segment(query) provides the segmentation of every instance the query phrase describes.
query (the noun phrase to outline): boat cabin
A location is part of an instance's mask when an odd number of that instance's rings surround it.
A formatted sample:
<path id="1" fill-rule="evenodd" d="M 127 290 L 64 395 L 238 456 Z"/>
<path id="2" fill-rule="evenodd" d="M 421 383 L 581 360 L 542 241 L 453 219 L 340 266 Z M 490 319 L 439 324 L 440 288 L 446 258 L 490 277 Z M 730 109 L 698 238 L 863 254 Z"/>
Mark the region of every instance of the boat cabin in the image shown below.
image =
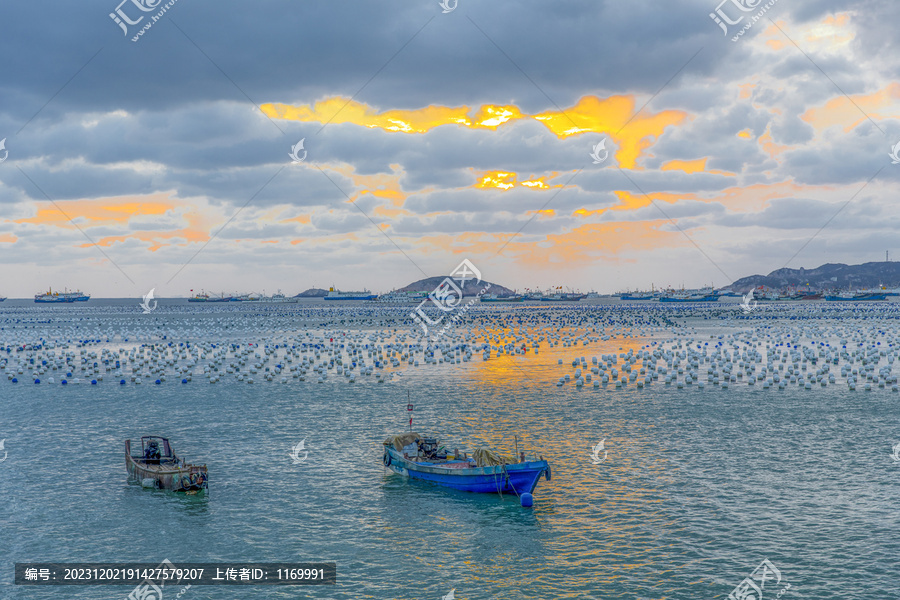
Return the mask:
<path id="1" fill-rule="evenodd" d="M 177 461 L 168 439 L 160 436 L 143 436 L 141 439 L 141 451 L 140 455 L 132 455 L 132 459 L 136 462 L 146 464 L 160 464 Z"/>

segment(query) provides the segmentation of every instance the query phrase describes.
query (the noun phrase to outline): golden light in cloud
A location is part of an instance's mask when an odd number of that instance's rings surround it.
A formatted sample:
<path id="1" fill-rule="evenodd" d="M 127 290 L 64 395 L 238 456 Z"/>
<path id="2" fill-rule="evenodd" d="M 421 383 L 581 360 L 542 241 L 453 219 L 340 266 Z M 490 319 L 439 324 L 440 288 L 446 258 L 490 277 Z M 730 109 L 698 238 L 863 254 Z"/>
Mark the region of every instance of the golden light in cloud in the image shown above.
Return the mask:
<path id="1" fill-rule="evenodd" d="M 758 142 L 763 151 L 767 153 L 771 158 L 778 159 L 779 155 L 788 150 L 795 148 L 797 146 L 782 145 L 775 143 L 768 128 L 762 136 L 759 137 Z"/>
<path id="2" fill-rule="evenodd" d="M 373 208 L 374 215 L 391 219 L 400 216 L 408 216 L 414 218 L 418 215 L 403 208 L 392 208 L 384 205 L 380 205 Z"/>
<path id="3" fill-rule="evenodd" d="M 746 139 L 750 139 L 753 135 L 751 130 L 749 129 L 745 129 L 737 133 L 737 136 Z"/>
<path id="4" fill-rule="evenodd" d="M 554 178 L 558 176 L 559 172 L 552 172 L 551 174 L 539 177 L 532 175 L 527 179 L 523 181 L 518 181 L 518 176 L 515 172 L 499 171 L 480 171 L 475 174 L 477 181 L 472 187 L 479 189 L 500 189 L 505 191 L 514 187 L 524 187 L 539 190 L 545 190 L 565 187 L 565 184 L 548 184 L 545 180 Z"/>
<path id="5" fill-rule="evenodd" d="M 405 172 L 399 164 L 391 164 L 392 173 L 358 174 L 353 166 L 345 164 L 326 165 L 322 167 L 336 172 L 350 179 L 357 191 L 350 195 L 351 202 L 356 200 L 363 195 L 368 194 L 381 199 L 389 200 L 394 207 L 402 207 L 408 195 L 402 188 L 400 181 Z"/>
<path id="6" fill-rule="evenodd" d="M 142 217 L 159 217 L 165 215 L 187 221 L 187 226 L 167 231 L 138 230 L 119 235 L 102 237 L 95 244 L 107 247 L 115 243 L 133 239 L 149 243 L 148 250 L 153 252 L 167 245 L 163 241 L 179 239 L 185 243 L 209 241 L 211 224 L 216 218 L 205 216 L 192 207 L 186 207 L 184 202 L 173 198 L 175 192 L 162 192 L 144 196 L 130 196 L 60 201 L 55 204 L 41 201 L 35 202 L 36 216 L 20 219 L 13 222 L 45 227 L 58 227 L 64 229 L 77 229 L 71 221 L 76 221 L 81 229 L 103 226 L 114 226 L 123 227 Z M 92 243 L 83 243 L 78 247 L 91 247 Z"/>
<path id="7" fill-rule="evenodd" d="M 535 245 L 530 249 L 533 256 L 541 262 L 549 263 L 553 255 L 565 262 L 588 262 L 600 256 L 614 257 L 626 251 L 643 250 L 652 250 L 667 247 L 679 247 L 690 243 L 678 232 L 660 230 L 663 226 L 670 225 L 667 219 L 631 222 L 617 222 L 586 224 L 565 233 L 547 236 L 547 240 L 553 243 L 549 248 L 539 248 Z"/>
<path id="8" fill-rule="evenodd" d="M 60 201 L 55 203 L 44 201 L 35 202 L 37 209 L 36 216 L 13 221 L 20 224 L 25 223 L 40 225 L 52 225 L 72 229 L 76 228 L 69 220 L 79 220 L 79 225 L 94 226 L 124 224 L 139 216 L 161 216 L 179 206 L 171 199 L 172 193 L 159 193 L 146 196 L 131 196 Z"/>
<path id="9" fill-rule="evenodd" d="M 717 203 L 734 212 L 753 212 L 763 210 L 774 199 L 789 198 L 835 190 L 830 186 L 815 186 L 801 185 L 791 182 L 779 182 L 771 184 L 755 184 L 747 186 L 726 188 L 709 197 L 701 196 L 695 193 L 679 193 L 653 192 L 647 195 L 633 193 L 626 191 L 614 191 L 619 203 L 608 208 L 592 209 L 584 208 L 574 211 L 573 216 L 587 218 L 600 215 L 609 211 L 624 211 L 640 209 L 651 204 L 651 200 L 674 204 L 680 201 L 695 201 L 707 203 Z"/>
<path id="10" fill-rule="evenodd" d="M 480 189 L 494 188 L 503 190 L 507 190 L 513 188 L 516 182 L 516 173 L 500 171 L 489 171 L 480 174 L 478 180 L 473 187 Z"/>
<path id="11" fill-rule="evenodd" d="M 124 242 L 130 239 L 135 239 L 149 243 L 148 251 L 154 252 L 165 246 L 170 245 L 162 243 L 163 240 L 169 241 L 181 239 L 185 242 L 178 244 L 183 246 L 193 242 L 204 242 L 210 239 L 208 231 L 199 229 L 185 228 L 171 231 L 140 231 L 131 233 L 127 235 L 115 236 L 108 236 L 97 240 L 96 245 L 101 246 L 108 247 L 118 242 Z M 83 248 L 94 246 L 93 244 L 85 243 L 79 246 Z"/>
<path id="12" fill-rule="evenodd" d="M 699 158 L 701 159 L 687 160 L 671 160 L 665 163 L 661 167 L 662 171 L 680 170 L 690 174 L 705 171 L 705 167 L 707 158 Z"/>
<path id="13" fill-rule="evenodd" d="M 676 170 L 680 170 L 686 173 L 691 174 L 699 172 L 703 172 L 711 174 L 730 176 L 735 176 L 734 173 L 713 169 L 706 170 L 706 163 L 708 157 L 704 158 L 691 160 L 672 160 L 667 162 L 662 165 L 661 170 L 665 171 Z"/>
<path id="14" fill-rule="evenodd" d="M 271 118 L 275 118 L 305 122 L 332 123 L 352 123 L 371 128 L 381 128 L 387 131 L 410 133 L 423 133 L 440 124 L 467 122 L 467 107 L 454 108 L 438 106 L 434 106 L 413 110 L 391 110 L 379 113 L 367 105 L 340 97 L 333 97 L 315 103 L 313 106 L 305 105 L 296 106 L 268 103 L 261 106 L 262 112 Z"/>
<path id="15" fill-rule="evenodd" d="M 296 222 L 302 225 L 307 225 L 311 223 L 311 214 L 302 214 L 291 218 L 284 219 L 280 222 L 288 223 L 286 222 Z"/>
<path id="16" fill-rule="evenodd" d="M 495 129 L 508 121 L 524 117 L 517 107 L 513 106 L 502 106 L 484 105 L 474 116 L 471 125 L 484 128 Z"/>
<path id="17" fill-rule="evenodd" d="M 826 102 L 823 107 L 808 109 L 800 118 L 816 129 L 817 133 L 829 127 L 837 125 L 843 127 L 844 132 L 849 132 L 862 122 L 867 121 L 867 115 L 873 119 L 891 119 L 900 118 L 900 83 L 894 82 L 873 93 L 853 95 L 848 98 L 842 95 L 837 96 Z"/>
<path id="18" fill-rule="evenodd" d="M 519 184 L 526 187 L 540 189 L 547 189 L 550 187 L 543 180 L 540 179 L 536 180 L 524 181 Z"/>
<path id="19" fill-rule="evenodd" d="M 764 30 L 762 37 L 767 38 L 766 43 L 767 46 L 776 52 L 782 50 L 788 46 L 789 42 L 785 39 L 784 35 L 780 29 L 784 30 L 787 26 L 786 21 L 775 21 L 775 23 Z"/>
<path id="20" fill-rule="evenodd" d="M 424 133 L 438 126 L 450 124 L 461 125 L 473 128 L 494 129 L 507 122 L 521 117 L 519 110 L 513 106 L 483 105 L 470 117 L 470 108 L 466 106 L 450 107 L 430 105 L 424 108 L 404 110 L 397 109 L 380 112 L 365 104 L 340 97 L 333 97 L 315 103 L 313 106 L 305 105 L 294 106 L 277 103 L 268 103 L 261 106 L 263 113 L 272 118 L 305 122 L 332 123 L 351 123 L 370 128 L 379 128 L 387 131 L 407 133 Z"/>
<path id="21" fill-rule="evenodd" d="M 332 97 L 310 105 L 262 104 L 261 111 L 271 118 L 308 122 L 329 123 L 352 123 L 365 127 L 404 133 L 423 133 L 442 125 L 456 125 L 476 129 L 494 129 L 506 123 L 526 118 L 532 118 L 542 123 L 560 139 L 589 132 L 607 135 L 615 141 L 618 147 L 616 157 L 621 167 L 634 169 L 639 157 L 663 132 L 666 127 L 680 125 L 689 116 L 683 111 L 669 110 L 653 113 L 645 109 L 635 116 L 636 102 L 634 96 L 617 95 L 602 99 L 595 96 L 584 96 L 572 107 L 559 111 L 551 111 L 530 115 L 521 112 L 518 107 L 510 105 L 483 105 L 473 112 L 466 106 L 456 107 L 434 106 L 410 110 L 397 109 L 380 112 L 365 104 L 339 97 Z"/>
<path id="22" fill-rule="evenodd" d="M 18 239 L 16 235 L 5 233 L 7 234 L 0 234 L 0 243 L 15 243 Z"/>
<path id="23" fill-rule="evenodd" d="M 534 115 L 535 119 L 539 120 L 561 139 L 579 133 L 590 132 L 606 134 L 615 141 L 618 148 L 615 155 L 617 160 L 622 168 L 634 169 L 638 158 L 663 132 L 666 127 L 683 124 L 688 115 L 684 111 L 667 110 L 656 113 L 642 111 L 634 117 L 635 101 L 634 96 L 613 96 L 603 99 L 593 96 L 584 96 L 572 107 L 559 111 L 550 111 Z"/>
<path id="24" fill-rule="evenodd" d="M 354 233 L 350 232 L 350 233 L 337 234 L 315 238 L 303 238 L 291 240 L 290 244 L 293 245 L 308 244 L 314 246 L 318 246 L 330 244 L 335 242 L 348 241 L 359 241 L 358 236 Z"/>
<path id="25" fill-rule="evenodd" d="M 622 260 L 620 254 L 624 252 L 679 247 L 690 244 L 678 231 L 666 231 L 661 229 L 670 223 L 666 219 L 655 220 L 599 223 L 586 224 L 560 234 L 552 234 L 535 241 L 524 241 L 520 236 L 510 240 L 512 234 L 472 233 L 459 235 L 437 234 L 418 239 L 420 246 L 439 248 L 443 251 L 450 250 L 457 254 L 475 257 L 494 258 L 498 249 L 505 246 L 503 254 L 514 259 L 517 263 L 536 268 L 547 267 L 557 268 L 561 263 L 570 266 L 595 264 L 597 259 Z"/>
<path id="26" fill-rule="evenodd" d="M 707 202 L 716 201 L 730 210 L 738 212 L 759 212 L 769 206 L 771 200 L 779 199 L 794 198 L 806 195 L 819 195 L 824 192 L 835 191 L 835 187 L 824 185 L 817 186 L 809 185 L 802 185 L 789 181 L 768 184 L 756 184 L 739 187 L 732 187 L 719 191 L 711 198 L 696 198 Z"/>

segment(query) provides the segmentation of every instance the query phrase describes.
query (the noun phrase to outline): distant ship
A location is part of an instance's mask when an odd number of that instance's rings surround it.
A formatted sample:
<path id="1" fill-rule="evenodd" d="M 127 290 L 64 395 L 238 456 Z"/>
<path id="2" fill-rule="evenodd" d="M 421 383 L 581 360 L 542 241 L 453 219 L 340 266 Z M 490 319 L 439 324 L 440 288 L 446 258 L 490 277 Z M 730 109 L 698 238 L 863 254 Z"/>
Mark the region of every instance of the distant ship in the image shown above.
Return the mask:
<path id="1" fill-rule="evenodd" d="M 367 290 L 360 292 L 342 292 L 337 290 L 333 287 L 331 287 L 328 293 L 324 298 L 324 300 L 329 300 L 333 301 L 337 300 L 341 301 L 358 300 L 372 300 L 378 297 L 377 294 L 372 293 Z"/>
<path id="2" fill-rule="evenodd" d="M 623 293 L 618 296 L 622 300 L 628 300 L 632 301 L 641 300 L 651 300 L 657 297 L 657 292 L 635 292 L 631 293 Z"/>
<path id="3" fill-rule="evenodd" d="M 228 302 L 235 301 L 235 298 L 231 296 L 227 296 L 223 293 L 218 296 L 211 296 L 204 292 L 202 292 L 192 297 L 188 298 L 188 302 L 205 302 L 209 303 L 218 302 Z"/>
<path id="4" fill-rule="evenodd" d="M 886 294 L 882 293 L 864 293 L 845 292 L 834 295 L 825 295 L 825 301 L 877 301 L 886 299 Z"/>
<path id="5" fill-rule="evenodd" d="M 582 294 L 570 292 L 545 292 L 531 294 L 525 297 L 526 300 L 542 302 L 577 302 L 586 296 Z"/>
<path id="6" fill-rule="evenodd" d="M 687 292 L 666 294 L 659 297 L 659 302 L 718 302 L 718 295 L 714 294 L 691 293 Z"/>
<path id="7" fill-rule="evenodd" d="M 238 296 L 233 297 L 231 301 L 242 302 L 258 302 L 261 298 L 259 294 L 253 293 L 245 294 Z"/>
<path id="8" fill-rule="evenodd" d="M 298 303 L 300 298 L 292 297 L 288 297 L 281 293 L 281 289 L 277 293 L 270 296 L 262 296 L 255 302 L 270 303 Z"/>
<path id="9" fill-rule="evenodd" d="M 619 294 L 619 299 L 629 301 L 642 300 L 653 300 L 659 296 L 659 292 L 651 285 L 651 291 L 644 291 L 626 292 Z"/>
<path id="10" fill-rule="evenodd" d="M 64 291 L 63 293 L 55 292 L 51 289 L 44 293 L 35 295 L 34 299 L 36 303 L 69 303 L 89 300 L 90 296 L 78 291 L 72 292 Z"/>

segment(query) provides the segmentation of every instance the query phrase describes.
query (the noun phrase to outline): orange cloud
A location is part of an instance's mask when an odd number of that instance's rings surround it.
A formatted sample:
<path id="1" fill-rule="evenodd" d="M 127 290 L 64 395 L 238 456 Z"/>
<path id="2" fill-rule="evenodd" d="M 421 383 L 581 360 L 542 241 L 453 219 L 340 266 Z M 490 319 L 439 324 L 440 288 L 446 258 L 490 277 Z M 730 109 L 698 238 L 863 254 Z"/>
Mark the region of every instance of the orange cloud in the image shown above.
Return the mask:
<path id="1" fill-rule="evenodd" d="M 620 203 L 611 207 L 592 210 L 585 208 L 574 211 L 573 216 L 585 218 L 600 215 L 608 211 L 621 211 L 634 210 L 651 205 L 651 200 L 674 204 L 680 201 L 689 200 L 707 203 L 719 203 L 729 210 L 740 212 L 762 211 L 773 199 L 789 198 L 801 195 L 834 190 L 831 186 L 805 186 L 790 182 L 781 182 L 772 184 L 756 184 L 740 187 L 735 186 L 722 190 L 711 197 L 707 197 L 692 193 L 676 193 L 655 192 L 648 194 L 633 194 L 627 191 L 613 191 Z"/>
<path id="2" fill-rule="evenodd" d="M 291 241 L 291 245 L 310 244 L 310 245 L 319 246 L 335 242 L 348 240 L 353 241 L 359 241 L 358 236 L 354 233 L 346 233 L 327 236 L 316 238 L 305 238 L 295 239 Z"/>
<path id="3" fill-rule="evenodd" d="M 781 145 L 774 142 L 769 129 L 767 128 L 766 132 L 761 136 L 759 137 L 758 142 L 764 151 L 772 158 L 776 158 L 785 151 L 795 148 L 797 146 Z"/>
<path id="4" fill-rule="evenodd" d="M 859 94 L 848 97 L 838 96 L 826 102 L 823 107 L 809 109 L 800 118 L 815 128 L 818 132 L 835 125 L 843 125 L 845 132 L 849 132 L 861 123 L 867 120 L 867 115 L 874 120 L 882 119 L 892 119 L 900 117 L 900 83 L 894 82 L 871 94 Z"/>
<path id="5" fill-rule="evenodd" d="M 148 250 L 153 252 L 166 245 L 163 240 L 182 239 L 188 242 L 200 242 L 209 240 L 210 219 L 192 208 L 185 210 L 183 201 L 173 200 L 174 192 L 162 192 L 145 196 L 130 196 L 50 202 L 36 202 L 36 216 L 13 221 L 20 224 L 57 227 L 65 229 L 76 229 L 74 222 L 82 229 L 101 226 L 127 226 L 134 218 L 159 216 L 179 212 L 177 216 L 187 222 L 187 226 L 170 231 L 159 231 L 139 230 L 120 235 L 103 237 L 96 242 L 100 246 L 110 246 L 114 243 L 134 239 L 150 243 Z M 79 247 L 91 247 L 92 243 L 83 243 Z"/>
<path id="6" fill-rule="evenodd" d="M 117 242 L 123 242 L 130 239 L 136 239 L 150 243 L 148 250 L 154 252 L 168 245 L 160 242 L 160 240 L 170 240 L 178 238 L 182 238 L 188 242 L 201 242 L 209 240 L 209 235 L 205 233 L 184 229 L 168 232 L 154 231 L 145 231 L 132 233 L 128 235 L 104 237 L 97 241 L 95 245 L 107 247 L 111 246 Z M 79 246 L 83 248 L 94 246 L 93 244 L 85 243 Z"/>
<path id="7" fill-rule="evenodd" d="M 537 119 L 562 140 L 572 135 L 592 132 L 607 135 L 617 142 L 616 158 L 622 168 L 635 168 L 637 160 L 667 126 L 682 124 L 688 114 L 682 111 L 668 110 L 655 113 L 642 111 L 635 116 L 635 97 L 619 95 L 603 99 L 593 96 L 584 96 L 572 107 L 559 111 L 549 111 L 532 115 L 523 114 L 515 105 L 483 105 L 473 113 L 468 106 L 450 107 L 431 105 L 425 108 L 404 110 L 398 109 L 379 112 L 368 105 L 338 97 L 329 98 L 310 105 L 295 106 L 276 103 L 262 104 L 261 109 L 269 118 L 322 123 L 353 123 L 365 127 L 405 133 L 423 133 L 442 125 L 454 125 L 477 129 L 494 129 L 506 123 L 526 118 Z"/>
<path id="8" fill-rule="evenodd" d="M 367 175 L 356 173 L 355 167 L 347 164 L 340 164 L 336 165 L 326 165 L 324 168 L 334 171 L 350 179 L 357 191 L 349 195 L 351 202 L 355 201 L 365 194 L 369 194 L 375 197 L 387 200 L 395 207 L 399 207 L 403 205 L 409 194 L 403 190 L 400 181 L 405 172 L 399 164 L 391 164 L 392 173 L 379 173 Z"/>
<path id="9" fill-rule="evenodd" d="M 644 150 L 652 146 L 652 139 L 658 138 L 667 126 L 679 125 L 688 117 L 686 112 L 674 110 L 668 110 L 655 113 L 647 113 L 643 111 L 634 116 L 635 102 L 634 96 L 614 96 L 604 99 L 593 96 L 586 96 L 581 98 L 575 106 L 561 111 L 550 111 L 534 115 L 534 118 L 540 121 L 559 137 L 563 139 L 571 135 L 588 132 L 601 133 L 607 135 L 615 141 L 618 147 L 616 158 L 622 168 L 633 169 Z"/>
<path id="10" fill-rule="evenodd" d="M 13 221 L 20 224 L 52 225 L 72 229 L 76 228 L 70 220 L 80 220 L 79 226 L 91 226 L 126 224 L 134 217 L 143 216 L 159 216 L 179 206 L 171 200 L 171 193 L 158 193 L 143 197 L 133 196 L 59 201 L 55 203 L 42 201 L 36 202 L 37 214 L 33 217 Z"/>
<path id="11" fill-rule="evenodd" d="M 691 174 L 698 172 L 704 172 L 707 158 L 699 158 L 701 159 L 687 160 L 671 160 L 665 163 L 661 167 L 662 171 L 680 170 L 686 173 Z"/>
<path id="12" fill-rule="evenodd" d="M 498 189 L 507 190 L 513 188 L 516 182 L 516 173 L 497 171 L 487 171 L 479 175 L 479 179 L 473 187 L 480 189 L 494 188 Z"/>
<path id="13" fill-rule="evenodd" d="M 472 128 L 495 129 L 500 125 L 514 119 L 521 118 L 521 114 L 516 107 L 484 105 L 470 117 L 470 107 L 449 107 L 432 105 L 424 108 L 407 110 L 398 109 L 379 112 L 365 104 L 340 97 L 333 97 L 315 103 L 313 106 L 305 105 L 294 106 L 276 103 L 268 103 L 261 106 L 262 112 L 271 118 L 308 122 L 331 123 L 352 123 L 370 128 L 378 128 L 388 131 L 408 133 L 424 133 L 438 126 L 448 124 L 463 125 Z"/>
<path id="14" fill-rule="evenodd" d="M 284 219 L 280 222 L 297 222 L 303 225 L 307 225 L 311 223 L 311 214 L 303 214 L 292 218 Z"/>
<path id="15" fill-rule="evenodd" d="M 532 175 L 527 180 L 519 181 L 517 173 L 504 171 L 480 171 L 476 173 L 477 182 L 471 187 L 478 189 L 500 189 L 505 191 L 514 187 L 524 187 L 537 190 L 545 190 L 565 187 L 565 184 L 548 184 L 545 180 L 554 178 L 558 176 L 559 172 L 552 172 L 551 174 L 539 177 Z"/>
<path id="16" fill-rule="evenodd" d="M 690 243 L 680 233 L 661 230 L 669 221 L 661 220 L 585 224 L 565 233 L 547 235 L 544 239 L 536 241 L 523 241 L 518 237 L 509 242 L 513 234 L 474 233 L 459 235 L 439 235 L 427 236 L 419 240 L 419 244 L 470 256 L 494 257 L 501 247 L 505 246 L 503 254 L 514 258 L 516 262 L 530 266 L 554 266 L 563 263 L 570 265 L 594 264 L 598 258 L 619 261 L 622 252 L 684 246 Z"/>
<path id="17" fill-rule="evenodd" d="M 768 38 L 765 44 L 775 51 L 779 51 L 785 48 L 789 44 L 780 29 L 787 29 L 786 21 L 775 21 L 775 24 L 768 27 L 761 34 L 763 38 Z"/>
<path id="18" fill-rule="evenodd" d="M 6 233 L 8 234 L 0 234 L 0 243 L 14 243 L 19 239 L 15 235 Z"/>
<path id="19" fill-rule="evenodd" d="M 688 174 L 692 174 L 698 172 L 731 176 L 735 176 L 734 173 L 718 170 L 706 170 L 706 164 L 707 158 L 690 160 L 672 160 L 667 162 L 662 165 L 661 170 L 665 171 L 674 170 L 681 170 Z"/>

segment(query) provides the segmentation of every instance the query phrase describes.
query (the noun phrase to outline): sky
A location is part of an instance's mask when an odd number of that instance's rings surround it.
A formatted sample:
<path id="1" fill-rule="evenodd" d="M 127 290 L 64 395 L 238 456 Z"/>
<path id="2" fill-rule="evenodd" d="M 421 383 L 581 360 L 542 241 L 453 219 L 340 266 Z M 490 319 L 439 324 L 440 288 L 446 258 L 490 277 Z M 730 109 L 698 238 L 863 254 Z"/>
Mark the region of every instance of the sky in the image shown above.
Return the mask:
<path id="1" fill-rule="evenodd" d="M 311 287 L 387 291 L 428 276 L 447 275 L 466 258 L 490 281 L 520 290 L 561 287 L 605 293 L 654 287 L 725 286 L 738 278 L 777 269 L 884 260 L 887 250 L 900 261 L 898 191 L 900 156 L 900 4 L 883 0 L 628 0 L 515 0 L 289 1 L 87 0 L 79 3 L 56 1 L 0 5 L 0 296 L 29 297 L 47 289 L 80 289 L 96 297 L 187 296 L 202 289 L 214 293 L 297 293 Z"/>

